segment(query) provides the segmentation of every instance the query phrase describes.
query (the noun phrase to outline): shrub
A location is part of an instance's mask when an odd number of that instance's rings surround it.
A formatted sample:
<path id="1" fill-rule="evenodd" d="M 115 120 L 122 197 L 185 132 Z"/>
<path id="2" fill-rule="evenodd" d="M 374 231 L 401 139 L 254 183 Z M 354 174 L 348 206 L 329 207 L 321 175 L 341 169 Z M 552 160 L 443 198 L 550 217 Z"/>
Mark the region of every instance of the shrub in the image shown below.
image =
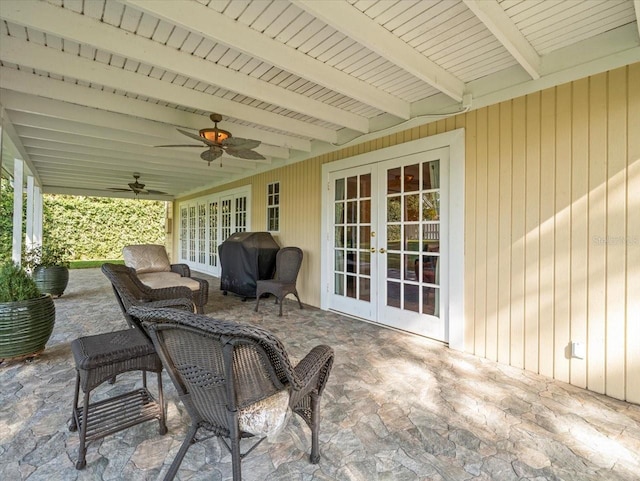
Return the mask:
<path id="1" fill-rule="evenodd" d="M 24 269 L 11 262 L 3 262 L 0 266 L 0 302 L 9 302 L 22 301 L 39 297 L 41 294 L 35 282 Z"/>

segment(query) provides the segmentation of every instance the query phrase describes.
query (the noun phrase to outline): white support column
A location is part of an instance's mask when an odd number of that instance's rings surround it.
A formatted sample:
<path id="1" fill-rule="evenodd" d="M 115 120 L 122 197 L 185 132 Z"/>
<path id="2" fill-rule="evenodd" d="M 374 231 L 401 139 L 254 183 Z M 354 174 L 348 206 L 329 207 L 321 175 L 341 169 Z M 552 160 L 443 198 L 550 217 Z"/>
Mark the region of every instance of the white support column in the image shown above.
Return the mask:
<path id="1" fill-rule="evenodd" d="M 43 199 L 42 192 L 40 187 L 36 185 L 34 189 L 34 217 L 33 240 L 34 244 L 38 245 L 42 245 L 43 216 Z"/>
<path id="2" fill-rule="evenodd" d="M 14 161 L 14 200 L 13 223 L 13 240 L 12 259 L 14 263 L 21 265 L 22 237 L 22 220 L 23 198 L 23 181 L 24 163 L 22 159 L 15 158 Z"/>
<path id="3" fill-rule="evenodd" d="M 35 186 L 35 180 L 33 176 L 29 175 L 27 178 L 27 197 L 26 220 L 26 238 L 25 240 L 27 249 L 33 247 L 35 242 L 34 242 L 35 200 L 34 190 Z"/>

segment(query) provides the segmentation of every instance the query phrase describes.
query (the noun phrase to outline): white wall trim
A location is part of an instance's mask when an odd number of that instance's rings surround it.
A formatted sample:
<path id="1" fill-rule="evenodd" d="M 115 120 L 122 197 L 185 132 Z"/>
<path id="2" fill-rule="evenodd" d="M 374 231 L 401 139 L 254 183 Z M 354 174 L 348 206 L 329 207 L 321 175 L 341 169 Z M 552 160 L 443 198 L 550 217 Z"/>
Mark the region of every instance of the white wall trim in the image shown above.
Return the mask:
<path id="1" fill-rule="evenodd" d="M 465 129 L 457 129 L 445 133 L 389 147 L 328 163 L 322 165 L 321 253 L 321 309 L 329 310 L 328 291 L 331 261 L 331 257 L 327 247 L 327 240 L 330 234 L 327 227 L 332 213 L 329 208 L 332 203 L 328 196 L 329 189 L 328 180 L 330 172 L 376 163 L 395 158 L 440 148 L 448 148 L 450 165 L 449 186 L 449 253 L 457 252 L 464 253 L 464 193 Z M 450 348 L 463 351 L 464 347 L 464 255 L 451 255 L 449 261 L 449 330 L 448 335 Z"/>

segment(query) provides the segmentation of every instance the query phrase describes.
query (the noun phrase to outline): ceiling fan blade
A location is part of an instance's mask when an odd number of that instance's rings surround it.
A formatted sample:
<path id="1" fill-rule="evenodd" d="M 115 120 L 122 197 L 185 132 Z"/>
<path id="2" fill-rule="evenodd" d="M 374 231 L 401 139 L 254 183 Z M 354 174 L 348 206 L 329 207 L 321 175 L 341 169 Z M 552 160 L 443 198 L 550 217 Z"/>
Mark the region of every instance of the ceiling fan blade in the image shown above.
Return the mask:
<path id="1" fill-rule="evenodd" d="M 146 193 L 154 195 L 169 195 L 168 193 L 156 190 L 155 190 L 150 189 L 146 191 Z"/>
<path id="2" fill-rule="evenodd" d="M 157 148 L 166 147 L 195 147 L 202 148 L 202 145 L 188 144 L 175 144 L 171 145 L 161 145 L 153 146 Z"/>
<path id="3" fill-rule="evenodd" d="M 213 147 L 201 153 L 200 157 L 204 160 L 210 163 L 210 162 L 215 160 L 221 156 L 223 152 L 221 148 Z"/>
<path id="4" fill-rule="evenodd" d="M 117 192 L 128 192 L 132 189 L 118 188 L 108 188 L 106 189 L 112 191 Z"/>
<path id="5" fill-rule="evenodd" d="M 187 131 L 181 129 L 177 129 L 178 131 L 184 135 L 194 139 L 202 142 L 210 146 L 217 146 L 217 144 L 197 135 Z"/>
<path id="6" fill-rule="evenodd" d="M 222 141 L 223 146 L 235 149 L 253 149 L 259 146 L 261 142 L 257 140 L 231 137 Z"/>
<path id="7" fill-rule="evenodd" d="M 248 160 L 261 160 L 266 158 L 264 156 L 252 150 L 246 149 L 237 149 L 227 148 L 226 151 L 229 155 Z"/>

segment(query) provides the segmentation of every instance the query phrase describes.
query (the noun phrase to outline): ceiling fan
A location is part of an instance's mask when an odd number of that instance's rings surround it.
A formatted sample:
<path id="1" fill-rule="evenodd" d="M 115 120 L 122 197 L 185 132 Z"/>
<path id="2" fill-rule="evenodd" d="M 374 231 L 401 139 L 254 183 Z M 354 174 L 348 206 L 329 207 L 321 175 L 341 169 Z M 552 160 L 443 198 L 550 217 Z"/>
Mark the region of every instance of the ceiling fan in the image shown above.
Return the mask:
<path id="1" fill-rule="evenodd" d="M 148 195 L 146 194 L 165 195 L 169 195 L 165 192 L 149 189 L 145 189 L 145 184 L 140 183 L 138 180 L 140 178 L 140 174 L 136 172 L 132 174 L 135 180 L 136 181 L 128 183 L 128 188 L 109 188 L 108 190 L 119 192 L 127 192 L 132 191 L 136 196 L 136 198 L 139 194 Z"/>
<path id="2" fill-rule="evenodd" d="M 260 145 L 260 141 L 235 137 L 228 131 L 218 128 L 218 122 L 222 121 L 222 115 L 214 113 L 209 116 L 214 123 L 214 128 L 204 128 L 200 130 L 198 135 L 192 133 L 181 129 L 176 129 L 182 134 L 193 139 L 203 142 L 208 149 L 201 153 L 200 157 L 210 165 L 211 162 L 222 156 L 223 152 L 235 157 L 250 160 L 256 160 L 265 159 L 264 156 L 252 150 Z M 201 145 L 187 144 L 178 144 L 174 145 L 161 145 L 156 147 L 202 147 Z"/>

